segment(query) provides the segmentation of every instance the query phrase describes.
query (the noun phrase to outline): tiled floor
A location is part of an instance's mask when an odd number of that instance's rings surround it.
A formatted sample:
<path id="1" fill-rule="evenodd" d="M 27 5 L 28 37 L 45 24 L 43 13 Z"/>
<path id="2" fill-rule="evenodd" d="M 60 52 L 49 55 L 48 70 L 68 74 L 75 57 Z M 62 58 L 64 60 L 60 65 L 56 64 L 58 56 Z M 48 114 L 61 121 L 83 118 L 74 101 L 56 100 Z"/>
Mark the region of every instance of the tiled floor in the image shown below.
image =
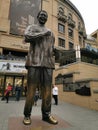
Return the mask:
<path id="1" fill-rule="evenodd" d="M 57 125 L 51 125 L 47 123 L 42 121 L 41 118 L 41 100 L 38 101 L 38 105 L 33 107 L 32 110 L 32 124 L 29 126 L 22 125 L 24 124 L 22 123 L 23 117 L 23 112 L 25 100 L 21 100 L 18 102 L 13 99 L 14 100 L 9 101 L 9 103 L 5 103 L 5 101 L 1 101 L 0 99 L 0 130 L 98 130 L 98 111 L 90 110 L 86 108 L 84 108 L 70 104 L 59 101 L 59 105 L 58 106 L 54 105 L 52 105 L 52 114 L 56 116 L 56 117 L 59 121 L 59 124 Z"/>

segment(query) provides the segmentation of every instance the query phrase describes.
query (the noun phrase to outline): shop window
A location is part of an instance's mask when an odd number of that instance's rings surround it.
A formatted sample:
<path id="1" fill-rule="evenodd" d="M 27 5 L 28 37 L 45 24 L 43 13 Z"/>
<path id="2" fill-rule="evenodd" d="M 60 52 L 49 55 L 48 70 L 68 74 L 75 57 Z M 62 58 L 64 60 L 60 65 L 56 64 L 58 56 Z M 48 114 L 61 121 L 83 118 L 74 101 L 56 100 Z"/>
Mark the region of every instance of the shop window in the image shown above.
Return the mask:
<path id="1" fill-rule="evenodd" d="M 5 90 L 10 82 L 11 87 L 12 85 L 12 89 L 13 91 L 13 78 L 15 78 L 11 76 L 7 76 L 6 79 L 5 86 Z M 12 90 L 10 93 L 10 95 L 11 97 L 13 92 Z"/>
<path id="2" fill-rule="evenodd" d="M 65 47 L 65 40 L 61 38 L 59 38 L 58 41 L 58 46 L 66 48 Z"/>
<path id="3" fill-rule="evenodd" d="M 4 76 L 0 76 L 0 95 L 1 97 L 4 93 L 4 88 L 5 90 L 4 85 Z"/>
<path id="4" fill-rule="evenodd" d="M 65 26 L 64 25 L 59 23 L 58 26 L 58 31 L 62 33 L 65 33 Z"/>

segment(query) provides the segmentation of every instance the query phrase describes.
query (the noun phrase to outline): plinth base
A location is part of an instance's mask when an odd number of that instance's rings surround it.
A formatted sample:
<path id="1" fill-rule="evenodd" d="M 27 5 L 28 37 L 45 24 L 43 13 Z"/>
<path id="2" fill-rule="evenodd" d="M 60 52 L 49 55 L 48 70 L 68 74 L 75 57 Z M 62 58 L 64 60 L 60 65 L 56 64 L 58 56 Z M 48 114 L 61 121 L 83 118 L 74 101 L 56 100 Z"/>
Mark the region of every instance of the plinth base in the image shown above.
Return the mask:
<path id="1" fill-rule="evenodd" d="M 40 116 L 32 116 L 31 118 L 32 122 L 31 125 L 24 125 L 23 122 L 23 117 L 10 117 L 9 119 L 8 126 L 8 130 L 55 130 L 60 129 L 61 130 L 62 128 L 66 128 L 71 126 L 69 123 L 57 116 L 54 116 L 57 118 L 58 122 L 58 124 L 57 125 L 53 125 L 43 121 L 42 120 Z"/>

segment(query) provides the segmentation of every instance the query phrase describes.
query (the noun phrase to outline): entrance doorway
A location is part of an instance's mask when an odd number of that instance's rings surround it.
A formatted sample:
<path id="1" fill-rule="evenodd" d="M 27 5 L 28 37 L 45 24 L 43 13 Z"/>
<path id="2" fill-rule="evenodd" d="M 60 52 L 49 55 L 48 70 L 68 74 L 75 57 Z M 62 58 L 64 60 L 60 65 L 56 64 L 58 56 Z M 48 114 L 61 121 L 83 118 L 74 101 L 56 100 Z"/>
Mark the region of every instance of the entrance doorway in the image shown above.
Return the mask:
<path id="1" fill-rule="evenodd" d="M 0 96 L 4 96 L 4 93 L 8 83 L 10 83 L 12 86 L 12 93 L 11 91 L 10 96 L 13 96 L 14 98 L 15 94 L 15 88 L 17 84 L 20 84 L 21 86 L 21 96 L 25 96 L 25 88 L 27 85 L 27 83 L 26 76 L 21 75 L 23 76 L 17 76 L 7 75 L 3 75 L 1 76 L 0 74 Z"/>

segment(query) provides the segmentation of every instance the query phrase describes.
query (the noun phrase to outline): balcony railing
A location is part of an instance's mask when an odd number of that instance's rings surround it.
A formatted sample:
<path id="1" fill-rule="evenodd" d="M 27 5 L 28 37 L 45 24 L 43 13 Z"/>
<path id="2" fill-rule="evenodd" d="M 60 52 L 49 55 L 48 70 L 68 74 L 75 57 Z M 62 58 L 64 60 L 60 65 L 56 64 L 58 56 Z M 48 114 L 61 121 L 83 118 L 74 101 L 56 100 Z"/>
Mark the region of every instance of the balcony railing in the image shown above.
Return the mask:
<path id="1" fill-rule="evenodd" d="M 67 16 L 65 15 L 61 15 L 59 12 L 57 16 L 59 18 L 57 19 L 64 23 L 67 22 Z"/>
<path id="2" fill-rule="evenodd" d="M 0 55 L 0 60 L 10 60 L 21 61 L 25 61 L 27 59 L 25 57 L 21 57 L 12 55 Z"/>
<path id="3" fill-rule="evenodd" d="M 72 27 L 73 29 L 75 26 L 75 21 L 71 19 L 68 19 L 68 25 Z"/>

